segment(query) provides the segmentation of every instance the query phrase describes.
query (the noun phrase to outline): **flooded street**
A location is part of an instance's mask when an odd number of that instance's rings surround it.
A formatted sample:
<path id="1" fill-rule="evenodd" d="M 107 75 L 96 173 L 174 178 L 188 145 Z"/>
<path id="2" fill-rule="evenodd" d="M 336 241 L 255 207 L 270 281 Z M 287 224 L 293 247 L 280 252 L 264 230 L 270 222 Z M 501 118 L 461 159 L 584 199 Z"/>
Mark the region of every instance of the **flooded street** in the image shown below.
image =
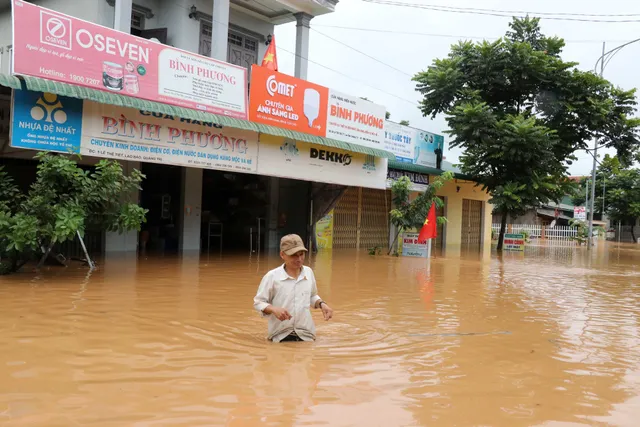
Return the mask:
<path id="1" fill-rule="evenodd" d="M 253 297 L 263 273 L 278 265 L 278 258 L 251 259 L 244 257 L 185 259 L 109 260 L 88 278 L 86 268 L 51 269 L 36 277 L 28 272 L 0 279 L 0 425 L 5 426 L 350 426 L 637 426 L 640 415 L 640 252 L 633 247 L 600 246 L 594 254 L 576 248 L 528 248 L 526 254 L 449 255 L 431 260 L 371 257 L 364 253 L 334 251 L 314 256 L 307 262 L 316 273 L 320 295 L 335 309 L 334 319 L 326 323 L 317 309 L 313 313 L 319 339 L 314 343 L 267 343 L 267 322 L 253 310 Z"/>

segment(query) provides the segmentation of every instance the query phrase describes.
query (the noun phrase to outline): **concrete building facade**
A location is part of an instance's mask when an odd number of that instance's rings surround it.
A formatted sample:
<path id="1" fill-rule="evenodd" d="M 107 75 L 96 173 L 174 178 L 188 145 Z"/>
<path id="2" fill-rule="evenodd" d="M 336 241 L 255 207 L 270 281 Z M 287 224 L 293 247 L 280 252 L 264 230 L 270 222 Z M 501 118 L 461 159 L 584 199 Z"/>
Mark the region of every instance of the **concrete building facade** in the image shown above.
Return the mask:
<path id="1" fill-rule="evenodd" d="M 267 48 L 267 42 L 273 33 L 276 25 L 297 22 L 295 76 L 306 80 L 310 24 L 313 17 L 334 11 L 338 0 L 263 0 L 259 2 L 249 2 L 241 0 L 61 0 L 38 0 L 31 3 L 84 20 L 149 39 L 154 38 L 164 44 L 247 68 L 249 78 L 252 65 L 260 63 Z M 203 169 L 180 167 L 180 178 L 179 211 L 179 250 L 183 253 L 200 250 L 203 242 L 202 215 Z M 269 208 L 264 218 L 258 218 L 266 229 L 263 245 L 270 248 L 276 247 L 278 240 L 278 220 L 282 205 L 292 205 L 289 200 L 307 189 L 305 185 L 272 177 L 266 179 Z M 9 74 L 11 70 L 12 32 L 10 0 L 0 0 L 0 73 Z M 104 237 L 104 251 L 109 252 L 131 252 L 138 248 L 138 232 L 121 234 L 107 233 Z M 34 154 L 25 150 L 11 150 L 2 157 L 30 159 Z M 125 171 L 143 167 L 140 163 L 122 161 Z M 290 226 L 307 227 L 305 216 Z"/>

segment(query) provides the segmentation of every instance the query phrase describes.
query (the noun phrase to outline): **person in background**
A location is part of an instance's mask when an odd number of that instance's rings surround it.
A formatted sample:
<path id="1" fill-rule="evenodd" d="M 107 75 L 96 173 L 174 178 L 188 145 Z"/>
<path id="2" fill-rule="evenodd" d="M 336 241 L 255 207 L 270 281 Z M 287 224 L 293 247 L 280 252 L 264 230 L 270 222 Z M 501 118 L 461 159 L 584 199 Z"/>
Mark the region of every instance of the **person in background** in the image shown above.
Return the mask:
<path id="1" fill-rule="evenodd" d="M 311 268 L 303 265 L 307 251 L 302 240 L 298 235 L 292 234 L 283 237 L 280 243 L 280 255 L 284 262 L 281 266 L 266 273 L 261 282 L 254 300 L 254 308 L 264 317 L 269 317 L 268 324 L 268 339 L 274 342 L 291 341 L 314 341 L 316 337 L 315 325 L 310 312 L 310 307 L 321 310 L 326 321 L 331 320 L 334 311 L 318 296 L 315 276 Z"/>

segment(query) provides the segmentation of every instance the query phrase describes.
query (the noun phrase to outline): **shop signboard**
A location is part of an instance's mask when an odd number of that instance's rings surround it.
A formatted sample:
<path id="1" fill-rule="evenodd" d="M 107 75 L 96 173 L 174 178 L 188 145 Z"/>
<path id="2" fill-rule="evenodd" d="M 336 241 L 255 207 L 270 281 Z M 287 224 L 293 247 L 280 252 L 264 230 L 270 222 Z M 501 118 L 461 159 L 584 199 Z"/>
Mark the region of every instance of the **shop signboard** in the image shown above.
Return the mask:
<path id="1" fill-rule="evenodd" d="M 355 96 L 345 94 L 329 89 L 329 99 L 326 137 L 337 140 L 377 149 L 385 149 L 385 122 L 386 108 Z"/>
<path id="2" fill-rule="evenodd" d="M 587 220 L 586 207 L 584 206 L 575 206 L 574 209 L 574 219 L 585 221 Z"/>
<path id="3" fill-rule="evenodd" d="M 322 137 L 326 136 L 327 107 L 328 103 L 328 88 L 262 67 L 253 64 L 251 74 L 251 80 L 249 118 L 252 121 Z"/>
<path id="4" fill-rule="evenodd" d="M 517 251 L 521 252 L 524 251 L 525 243 L 525 236 L 522 234 L 509 233 L 505 233 L 503 242 L 504 242 L 503 248 L 507 251 Z"/>
<path id="5" fill-rule="evenodd" d="M 264 67 L 252 65 L 249 116 L 252 121 L 314 135 L 338 140 L 376 149 L 384 149 L 385 108 L 362 99 L 341 93 L 313 83 L 270 70 Z"/>
<path id="6" fill-rule="evenodd" d="M 429 180 L 429 175 L 415 172 L 406 171 L 390 168 L 388 168 L 387 177 L 387 188 L 391 188 L 394 182 L 403 177 L 407 177 L 410 179 L 411 183 L 410 189 L 413 191 L 418 191 L 423 192 L 428 188 Z"/>
<path id="7" fill-rule="evenodd" d="M 296 141 L 281 137 L 261 134 L 258 158 L 258 173 L 263 175 L 360 187 L 385 189 L 387 170 L 387 159 L 359 153 L 350 152 L 336 148 Z"/>
<path id="8" fill-rule="evenodd" d="M 419 232 L 404 232 L 402 235 L 401 246 L 401 250 L 402 256 L 428 258 L 428 242 L 424 243 L 418 243 Z"/>
<path id="9" fill-rule="evenodd" d="M 23 90 L 14 92 L 13 107 L 13 119 L 11 146 L 18 148 L 62 152 L 71 152 L 96 157 L 224 170 L 249 173 L 255 173 L 257 169 L 258 133 L 237 129 L 128 108 L 124 108 L 50 94 Z"/>
<path id="10" fill-rule="evenodd" d="M 33 76 L 153 101 L 246 119 L 247 115 L 247 72 L 245 68 L 173 48 L 157 42 L 134 36 L 43 8 L 21 0 L 13 0 L 12 14 L 13 20 L 13 74 Z"/>
<path id="11" fill-rule="evenodd" d="M 395 123 L 390 121 L 385 121 L 385 149 L 396 156 L 396 161 L 411 163 L 413 163 L 415 147 L 415 143 L 417 136 L 417 129 Z"/>
<path id="12" fill-rule="evenodd" d="M 333 240 L 333 226 L 334 212 L 332 209 L 329 213 L 319 220 L 316 224 L 316 241 L 319 249 L 331 249 Z"/>
<path id="13" fill-rule="evenodd" d="M 437 156 L 438 152 L 443 153 L 444 151 L 444 136 L 435 134 L 421 130 L 416 130 L 416 136 L 414 152 L 413 162 L 418 165 L 435 168 L 437 165 Z"/>

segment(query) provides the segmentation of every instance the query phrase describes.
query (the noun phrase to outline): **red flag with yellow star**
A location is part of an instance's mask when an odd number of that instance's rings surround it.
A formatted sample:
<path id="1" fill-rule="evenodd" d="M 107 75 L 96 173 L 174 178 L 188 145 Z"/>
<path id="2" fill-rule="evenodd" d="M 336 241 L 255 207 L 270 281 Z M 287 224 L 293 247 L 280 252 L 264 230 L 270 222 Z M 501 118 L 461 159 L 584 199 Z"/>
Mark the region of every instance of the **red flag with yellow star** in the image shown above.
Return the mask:
<path id="1" fill-rule="evenodd" d="M 437 223 L 435 203 L 432 203 L 431 207 L 426 218 L 423 226 L 420 231 L 418 238 L 418 243 L 425 243 L 428 239 L 432 239 L 437 237 Z"/>
<path id="2" fill-rule="evenodd" d="M 262 62 L 261 66 L 269 69 L 274 71 L 278 71 L 276 50 L 275 33 L 272 37 Z"/>

